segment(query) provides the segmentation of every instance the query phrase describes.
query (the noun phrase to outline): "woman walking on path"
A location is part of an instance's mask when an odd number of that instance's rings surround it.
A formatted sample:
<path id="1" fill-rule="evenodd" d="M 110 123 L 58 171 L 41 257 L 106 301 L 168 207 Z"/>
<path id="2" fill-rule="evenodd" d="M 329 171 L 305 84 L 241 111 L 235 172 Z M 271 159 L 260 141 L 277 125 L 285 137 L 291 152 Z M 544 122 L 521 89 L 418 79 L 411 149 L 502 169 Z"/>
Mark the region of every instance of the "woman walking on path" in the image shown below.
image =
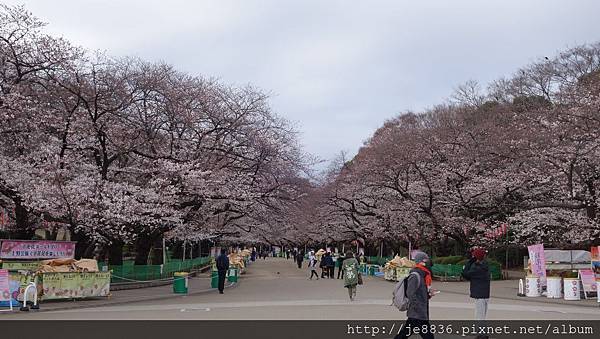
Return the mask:
<path id="1" fill-rule="evenodd" d="M 358 270 L 359 264 L 352 254 L 352 252 L 347 252 L 345 257 L 346 257 L 342 264 L 344 272 L 344 287 L 348 289 L 348 293 L 351 301 L 353 301 L 356 296 L 356 290 L 358 282 Z"/>
<path id="2" fill-rule="evenodd" d="M 317 281 L 319 278 L 319 276 L 317 272 L 317 261 L 314 255 L 311 255 L 309 261 L 308 266 L 311 273 L 309 280 L 312 280 L 314 274 L 315 277 L 316 275 Z"/>

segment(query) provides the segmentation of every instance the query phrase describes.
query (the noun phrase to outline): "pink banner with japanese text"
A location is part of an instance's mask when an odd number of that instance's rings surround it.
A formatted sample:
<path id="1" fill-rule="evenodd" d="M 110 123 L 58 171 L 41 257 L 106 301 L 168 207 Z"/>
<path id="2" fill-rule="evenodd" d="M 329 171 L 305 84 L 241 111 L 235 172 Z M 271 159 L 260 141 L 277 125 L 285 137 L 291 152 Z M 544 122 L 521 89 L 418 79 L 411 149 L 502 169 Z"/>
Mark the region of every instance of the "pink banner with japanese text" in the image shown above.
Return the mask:
<path id="1" fill-rule="evenodd" d="M 9 277 L 8 270 L 2 269 L 0 269 L 0 301 L 9 301 L 10 299 L 9 281 Z"/>
<path id="2" fill-rule="evenodd" d="M 540 278 L 540 282 L 542 286 L 546 286 L 546 264 L 545 257 L 544 248 L 543 244 L 537 244 L 535 245 L 528 246 L 529 260 L 529 264 L 532 274 Z"/>
<path id="3" fill-rule="evenodd" d="M 3 240 L 0 249 L 0 258 L 5 259 L 41 259 L 64 258 L 73 258 L 75 250 L 76 242 L 58 241 L 48 241 L 42 240 L 38 241 L 20 240 Z"/>

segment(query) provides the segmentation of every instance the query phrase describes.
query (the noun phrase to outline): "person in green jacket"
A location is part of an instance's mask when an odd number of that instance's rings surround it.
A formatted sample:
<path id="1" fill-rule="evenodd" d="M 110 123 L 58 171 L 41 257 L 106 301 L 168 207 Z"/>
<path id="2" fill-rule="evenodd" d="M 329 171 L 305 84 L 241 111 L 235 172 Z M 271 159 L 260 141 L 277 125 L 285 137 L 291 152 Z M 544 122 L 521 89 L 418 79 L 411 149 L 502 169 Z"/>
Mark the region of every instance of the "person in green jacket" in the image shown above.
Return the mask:
<path id="1" fill-rule="evenodd" d="M 348 289 L 348 293 L 351 301 L 353 301 L 356 296 L 356 291 L 358 283 L 358 277 L 359 271 L 358 273 L 359 263 L 350 251 L 346 253 L 345 259 L 342 264 L 344 272 L 344 287 Z"/>

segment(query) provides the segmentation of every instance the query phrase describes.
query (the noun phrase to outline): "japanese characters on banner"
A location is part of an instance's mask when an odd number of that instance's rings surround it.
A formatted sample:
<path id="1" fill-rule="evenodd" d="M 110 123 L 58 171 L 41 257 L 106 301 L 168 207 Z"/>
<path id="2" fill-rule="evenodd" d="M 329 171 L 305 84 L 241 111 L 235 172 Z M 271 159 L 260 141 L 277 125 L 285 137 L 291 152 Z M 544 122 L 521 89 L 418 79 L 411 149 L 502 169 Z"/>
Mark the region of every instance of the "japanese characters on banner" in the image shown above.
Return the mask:
<path id="1" fill-rule="evenodd" d="M 0 301 L 10 301 L 11 299 L 11 295 L 9 285 L 9 275 L 8 270 L 4 269 L 0 269 Z"/>
<path id="2" fill-rule="evenodd" d="M 5 259 L 39 259 L 62 258 L 73 258 L 75 250 L 76 242 L 56 241 L 52 241 L 8 240 L 3 240 L 0 249 L 0 258 Z"/>
<path id="3" fill-rule="evenodd" d="M 55 272 L 57 273 L 45 273 L 43 277 L 43 300 L 56 299 L 66 299 L 91 297 L 108 296 L 110 292 L 110 272 L 78 273 L 69 272 L 65 273 Z"/>
<path id="4" fill-rule="evenodd" d="M 595 275 L 595 278 L 600 280 L 600 246 L 595 246 L 591 248 L 591 268 Z"/>
<path id="5" fill-rule="evenodd" d="M 529 268 L 534 276 L 540 277 L 540 282 L 542 286 L 546 286 L 546 264 L 543 244 L 538 244 L 534 245 L 528 246 L 529 260 Z"/>

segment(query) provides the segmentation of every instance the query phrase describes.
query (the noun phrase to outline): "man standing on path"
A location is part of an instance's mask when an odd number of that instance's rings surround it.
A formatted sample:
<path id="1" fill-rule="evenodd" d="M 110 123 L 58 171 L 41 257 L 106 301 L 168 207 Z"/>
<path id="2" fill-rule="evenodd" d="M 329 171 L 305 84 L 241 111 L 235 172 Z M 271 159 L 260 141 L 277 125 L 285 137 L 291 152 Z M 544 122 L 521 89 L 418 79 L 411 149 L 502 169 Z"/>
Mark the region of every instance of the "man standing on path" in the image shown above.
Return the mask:
<path id="1" fill-rule="evenodd" d="M 303 268 L 302 267 L 302 263 L 304 259 L 304 253 L 303 255 L 302 251 L 298 251 L 296 257 L 296 261 L 299 269 Z"/>
<path id="2" fill-rule="evenodd" d="M 462 275 L 466 279 L 470 281 L 470 297 L 475 300 L 475 320 L 482 321 L 486 319 L 490 295 L 490 274 L 488 262 L 485 261 L 486 251 L 481 248 L 476 248 L 471 252 L 471 257 L 464 267 Z M 479 336 L 476 338 L 487 338 L 487 336 Z"/>
<path id="3" fill-rule="evenodd" d="M 406 296 L 409 300 L 407 314 L 407 320 L 402 330 L 394 339 L 404 339 L 409 337 L 412 328 L 429 328 L 429 300 L 433 294 L 431 287 L 432 279 L 431 268 L 432 264 L 428 255 L 421 251 L 416 251 L 413 255 L 413 259 L 416 264 L 411 271 L 406 282 Z M 423 339 L 433 339 L 434 335 L 430 333 L 419 333 Z M 418 275 L 412 274 L 415 271 Z"/>
<path id="4" fill-rule="evenodd" d="M 222 294 L 224 293 L 224 285 L 225 281 L 226 273 L 229 268 L 229 260 L 225 249 L 221 249 L 221 254 L 217 257 L 216 264 L 218 272 L 218 285 L 219 293 Z"/>
<path id="5" fill-rule="evenodd" d="M 345 258 L 344 254 L 342 253 L 341 252 L 337 259 L 338 271 L 337 275 L 337 279 L 339 279 L 343 278 L 343 265 L 342 265 Z"/>

